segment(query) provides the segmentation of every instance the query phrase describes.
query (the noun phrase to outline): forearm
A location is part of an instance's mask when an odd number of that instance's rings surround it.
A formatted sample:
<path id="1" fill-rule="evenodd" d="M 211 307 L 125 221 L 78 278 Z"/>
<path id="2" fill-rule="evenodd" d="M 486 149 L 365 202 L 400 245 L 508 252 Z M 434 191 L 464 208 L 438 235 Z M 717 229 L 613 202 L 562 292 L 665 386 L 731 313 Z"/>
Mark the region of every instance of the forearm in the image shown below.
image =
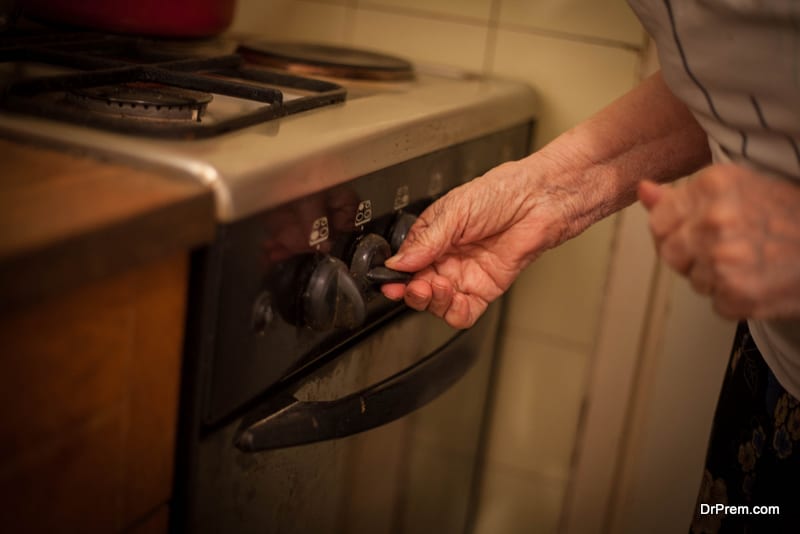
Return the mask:
<path id="1" fill-rule="evenodd" d="M 684 104 L 675 97 L 658 73 L 647 79 L 636 88 L 584 122 L 560 136 L 545 147 L 522 161 L 529 173 L 546 173 L 548 180 L 557 183 L 564 201 L 569 204 L 570 226 L 564 238 L 575 236 L 596 221 L 632 203 L 636 197 L 636 185 L 642 178 L 664 183 L 691 173 L 711 161 L 706 135 Z"/>

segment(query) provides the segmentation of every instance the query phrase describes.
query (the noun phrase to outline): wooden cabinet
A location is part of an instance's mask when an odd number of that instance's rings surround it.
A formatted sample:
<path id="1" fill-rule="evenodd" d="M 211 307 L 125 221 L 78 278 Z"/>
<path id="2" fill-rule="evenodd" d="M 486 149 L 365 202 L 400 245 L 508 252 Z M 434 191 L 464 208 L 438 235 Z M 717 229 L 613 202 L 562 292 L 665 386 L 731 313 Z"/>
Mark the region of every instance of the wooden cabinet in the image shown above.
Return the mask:
<path id="1" fill-rule="evenodd" d="M 0 532 L 120 532 L 154 533 L 166 531 L 168 514 L 166 506 L 171 493 L 189 256 L 185 251 L 0 314 L 0 521 Z"/>

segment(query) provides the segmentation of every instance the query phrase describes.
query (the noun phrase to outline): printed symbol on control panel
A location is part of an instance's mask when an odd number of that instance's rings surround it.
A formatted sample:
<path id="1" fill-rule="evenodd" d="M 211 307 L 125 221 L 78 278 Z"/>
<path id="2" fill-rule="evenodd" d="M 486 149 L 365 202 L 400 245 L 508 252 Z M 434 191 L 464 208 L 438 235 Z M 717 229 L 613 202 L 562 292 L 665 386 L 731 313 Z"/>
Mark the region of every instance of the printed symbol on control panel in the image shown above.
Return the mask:
<path id="1" fill-rule="evenodd" d="M 355 225 L 360 226 L 368 222 L 372 219 L 372 208 L 370 200 L 364 200 L 359 203 L 355 217 Z"/>
<path id="2" fill-rule="evenodd" d="M 410 197 L 409 188 L 406 184 L 397 188 L 393 206 L 394 210 L 398 210 L 403 208 L 407 206 L 410 201 Z"/>
<path id="3" fill-rule="evenodd" d="M 443 176 L 441 172 L 437 171 L 431 175 L 430 180 L 428 186 L 428 196 L 435 196 L 442 192 L 443 186 Z"/>
<path id="4" fill-rule="evenodd" d="M 329 236 L 329 231 L 328 218 L 324 216 L 317 219 L 313 222 L 312 228 L 309 237 L 309 245 L 314 246 L 327 240 Z"/>

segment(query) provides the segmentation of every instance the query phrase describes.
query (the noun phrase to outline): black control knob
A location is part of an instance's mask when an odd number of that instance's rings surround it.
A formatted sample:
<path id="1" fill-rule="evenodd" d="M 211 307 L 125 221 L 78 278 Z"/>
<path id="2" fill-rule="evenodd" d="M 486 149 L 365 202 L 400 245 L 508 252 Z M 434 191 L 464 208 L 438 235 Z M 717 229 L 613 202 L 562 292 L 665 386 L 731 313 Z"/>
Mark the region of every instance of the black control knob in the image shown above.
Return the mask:
<path id="1" fill-rule="evenodd" d="M 324 331 L 336 328 L 355 328 L 364 323 L 366 316 L 366 305 L 359 286 L 351 276 L 347 266 L 339 259 L 329 256 L 323 256 L 313 269 L 302 297 L 304 320 L 307 326 L 319 331 Z"/>
<path id="2" fill-rule="evenodd" d="M 361 288 L 364 294 L 369 294 L 373 284 L 368 278 L 368 274 L 373 267 L 382 267 L 384 263 L 391 255 L 391 251 L 389 243 L 382 237 L 373 233 L 369 233 L 359 240 L 355 246 L 350 265 L 350 270 L 355 281 Z"/>
<path id="3" fill-rule="evenodd" d="M 395 221 L 390 230 L 389 237 L 389 242 L 392 252 L 397 252 L 401 245 L 408 235 L 410 229 L 417 220 L 417 216 L 410 213 L 400 213 L 395 220 Z"/>

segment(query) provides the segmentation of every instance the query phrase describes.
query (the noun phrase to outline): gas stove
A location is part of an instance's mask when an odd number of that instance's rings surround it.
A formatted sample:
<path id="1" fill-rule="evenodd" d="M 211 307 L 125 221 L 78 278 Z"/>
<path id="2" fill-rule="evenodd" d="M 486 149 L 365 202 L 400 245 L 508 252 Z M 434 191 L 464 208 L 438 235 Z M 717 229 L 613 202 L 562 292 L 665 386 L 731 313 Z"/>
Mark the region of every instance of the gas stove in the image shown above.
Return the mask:
<path id="1" fill-rule="evenodd" d="M 383 298 L 372 276 L 401 245 L 417 217 L 435 199 L 502 162 L 530 153 L 537 101 L 526 85 L 439 67 L 412 64 L 395 56 L 312 43 L 273 43 L 232 35 L 208 41 L 167 41 L 83 33 L 33 34 L 0 38 L 0 136 L 52 145 L 136 166 L 156 168 L 190 177 L 215 190 L 217 230 L 214 242 L 193 253 L 171 524 L 174 532 L 465 532 L 473 499 L 500 308 L 493 305 L 470 332 L 456 332 L 428 314 L 405 313 L 403 305 Z"/>
<path id="2" fill-rule="evenodd" d="M 157 138 L 194 139 L 210 137 L 302 111 L 344 101 L 347 91 L 337 84 L 272 70 L 249 68 L 239 55 L 223 52 L 233 47 L 223 41 L 200 44 L 193 48 L 184 43 L 171 46 L 157 42 L 125 37 L 84 34 L 68 34 L 60 38 L 50 35 L 14 40 L 0 46 L 0 58 L 4 67 L 5 91 L 2 106 L 7 110 L 125 134 Z"/>
<path id="3" fill-rule="evenodd" d="M 217 292 L 218 314 L 206 328 L 238 356 L 208 356 L 214 360 L 206 421 L 215 421 L 398 308 L 384 299 L 365 275 L 399 247 L 417 215 L 435 198 L 503 161 L 524 156 L 529 150 L 536 104 L 532 91 L 523 84 L 442 68 L 414 65 L 404 59 L 370 51 L 310 43 L 279 43 L 232 35 L 203 41 L 168 41 L 117 35 L 33 31 L 0 37 L 0 135 L 59 146 L 132 165 L 153 167 L 187 176 L 214 188 L 218 239 L 197 263 L 217 285 L 201 292 Z M 291 348 L 269 360 L 251 357 L 275 343 Z"/>
<path id="4" fill-rule="evenodd" d="M 399 58 L 367 51 L 305 43 L 272 43 L 236 35 L 201 41 L 168 41 L 87 33 L 32 32 L 0 38 L 0 133 L 7 137 L 43 141 L 108 157 L 171 169 L 191 176 L 215 188 L 219 222 L 230 222 L 390 165 L 529 120 L 537 110 L 534 96 L 526 86 L 445 68 L 413 65 Z"/>

